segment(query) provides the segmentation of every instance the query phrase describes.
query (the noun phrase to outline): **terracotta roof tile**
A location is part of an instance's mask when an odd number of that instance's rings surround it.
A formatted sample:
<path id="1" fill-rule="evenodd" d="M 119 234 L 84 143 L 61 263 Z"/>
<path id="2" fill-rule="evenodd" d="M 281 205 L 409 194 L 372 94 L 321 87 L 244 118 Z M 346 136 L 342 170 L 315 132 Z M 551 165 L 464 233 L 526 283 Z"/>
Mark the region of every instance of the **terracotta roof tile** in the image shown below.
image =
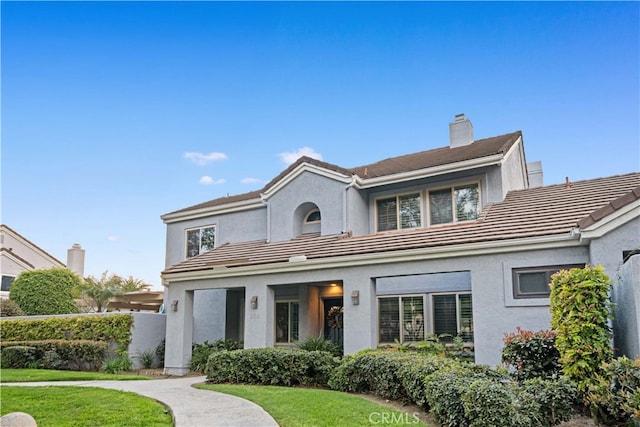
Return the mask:
<path id="1" fill-rule="evenodd" d="M 305 235 L 289 241 L 269 243 L 262 241 L 228 244 L 168 268 L 164 273 L 173 273 L 205 270 L 224 265 L 230 268 L 242 266 L 288 262 L 292 256 L 305 255 L 307 259 L 316 259 L 397 251 L 402 250 L 507 240 L 541 236 L 566 235 L 576 227 L 593 220 L 593 214 L 620 200 L 629 200 L 629 194 L 634 194 L 634 200 L 640 197 L 640 172 L 625 175 L 575 182 L 568 188 L 563 184 L 509 192 L 503 202 L 488 205 L 482 213 L 478 221 L 444 226 L 351 237 L 344 235 L 321 236 L 317 234 Z"/>

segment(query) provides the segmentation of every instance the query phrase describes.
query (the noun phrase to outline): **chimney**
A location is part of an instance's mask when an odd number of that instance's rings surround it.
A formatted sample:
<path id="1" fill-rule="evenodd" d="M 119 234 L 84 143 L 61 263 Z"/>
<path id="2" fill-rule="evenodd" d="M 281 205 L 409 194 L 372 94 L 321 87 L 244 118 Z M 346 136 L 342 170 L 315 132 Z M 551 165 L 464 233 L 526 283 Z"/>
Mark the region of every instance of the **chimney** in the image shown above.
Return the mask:
<path id="1" fill-rule="evenodd" d="M 456 114 L 454 121 L 455 122 L 449 123 L 450 143 L 450 148 L 453 148 L 467 145 L 473 142 L 473 127 L 469 119 L 468 120 L 464 114 Z"/>
<path id="2" fill-rule="evenodd" d="M 527 169 L 529 184 L 529 188 L 539 187 L 543 186 L 543 173 L 541 160 L 527 163 Z"/>
<path id="3" fill-rule="evenodd" d="M 73 244 L 71 249 L 68 249 L 67 254 L 67 268 L 72 271 L 79 275 L 81 278 L 84 277 L 84 269 L 85 251 L 79 243 Z"/>

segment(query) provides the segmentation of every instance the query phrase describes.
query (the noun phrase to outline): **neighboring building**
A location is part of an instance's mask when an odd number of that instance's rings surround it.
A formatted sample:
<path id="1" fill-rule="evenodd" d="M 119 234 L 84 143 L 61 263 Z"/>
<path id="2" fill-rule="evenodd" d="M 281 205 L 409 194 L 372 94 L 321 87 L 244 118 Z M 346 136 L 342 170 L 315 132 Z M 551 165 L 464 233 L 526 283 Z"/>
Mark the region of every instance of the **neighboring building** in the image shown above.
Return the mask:
<path id="1" fill-rule="evenodd" d="M 179 375 L 188 371 L 192 343 L 219 338 L 243 339 L 247 348 L 289 345 L 315 335 L 344 342 L 345 354 L 386 343 L 420 341 L 429 333 L 458 335 L 474 346 L 477 363 L 500 364 L 503 334 L 519 327 L 535 330 L 550 328 L 548 277 L 557 269 L 601 263 L 614 281 L 622 269 L 627 284 L 624 289 L 638 288 L 637 268 L 623 268 L 623 253 L 640 247 L 640 173 L 542 187 L 541 163 L 527 164 L 521 131 L 475 141 L 470 121 L 460 114 L 450 126 L 450 146 L 388 159 L 351 169 L 303 157 L 258 191 L 216 199 L 161 216 L 167 227 L 166 269 L 163 274 L 167 305 L 166 372 Z M 636 329 L 622 340 L 633 350 L 639 343 Z M 626 323 L 639 322 L 631 310 Z"/>
<path id="2" fill-rule="evenodd" d="M 42 249 L 26 238 L 4 224 L 0 226 L 0 269 L 2 280 L 0 297 L 4 298 L 8 298 L 10 287 L 14 280 L 21 272 L 39 269 L 60 268 L 67 268 L 65 264 Z M 84 268 L 84 251 L 79 244 L 74 244 L 72 248 L 68 250 L 68 268 L 76 272 L 82 277 Z"/>

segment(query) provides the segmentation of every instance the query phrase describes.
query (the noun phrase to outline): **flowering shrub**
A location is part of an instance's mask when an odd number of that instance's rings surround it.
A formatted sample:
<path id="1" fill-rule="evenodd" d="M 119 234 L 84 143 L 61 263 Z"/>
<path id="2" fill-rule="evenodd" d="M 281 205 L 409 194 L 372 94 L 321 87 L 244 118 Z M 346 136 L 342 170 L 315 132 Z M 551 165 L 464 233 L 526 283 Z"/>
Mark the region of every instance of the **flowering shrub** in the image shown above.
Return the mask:
<path id="1" fill-rule="evenodd" d="M 560 355 L 555 345 L 556 334 L 552 331 L 544 330 L 534 332 L 517 327 L 516 333 L 504 333 L 504 342 L 505 346 L 502 352 L 502 361 L 513 368 L 512 376 L 519 381 L 535 378 L 548 378 L 557 375 L 560 369 L 558 360 Z"/>

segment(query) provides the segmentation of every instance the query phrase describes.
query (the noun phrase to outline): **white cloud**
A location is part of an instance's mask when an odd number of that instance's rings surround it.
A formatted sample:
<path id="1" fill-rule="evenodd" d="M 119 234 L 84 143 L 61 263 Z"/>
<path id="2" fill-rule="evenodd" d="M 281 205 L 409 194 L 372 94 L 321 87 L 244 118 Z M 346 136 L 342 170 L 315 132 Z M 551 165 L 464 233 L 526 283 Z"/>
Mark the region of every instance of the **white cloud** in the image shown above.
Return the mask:
<path id="1" fill-rule="evenodd" d="M 262 180 L 255 178 L 250 177 L 246 177 L 241 180 L 241 183 L 246 184 L 255 184 L 262 183 Z"/>
<path id="2" fill-rule="evenodd" d="M 200 184 L 207 185 L 216 185 L 225 183 L 227 181 L 223 178 L 222 178 L 214 180 L 212 177 L 208 176 L 203 176 L 199 179 Z"/>
<path id="3" fill-rule="evenodd" d="M 307 156 L 318 160 L 322 160 L 322 155 L 316 152 L 313 148 L 307 147 L 302 147 L 292 152 L 288 152 L 280 153 L 279 155 L 282 161 L 288 165 L 292 164 L 302 156 Z"/>
<path id="4" fill-rule="evenodd" d="M 113 242 L 121 240 L 121 237 L 116 235 L 109 235 L 111 236 L 107 236 L 107 240 L 111 242 Z"/>
<path id="5" fill-rule="evenodd" d="M 225 160 L 227 159 L 227 155 L 223 153 L 217 152 L 213 152 L 206 154 L 198 152 L 186 152 L 183 157 L 190 160 L 199 165 L 205 165 L 212 162 Z"/>

